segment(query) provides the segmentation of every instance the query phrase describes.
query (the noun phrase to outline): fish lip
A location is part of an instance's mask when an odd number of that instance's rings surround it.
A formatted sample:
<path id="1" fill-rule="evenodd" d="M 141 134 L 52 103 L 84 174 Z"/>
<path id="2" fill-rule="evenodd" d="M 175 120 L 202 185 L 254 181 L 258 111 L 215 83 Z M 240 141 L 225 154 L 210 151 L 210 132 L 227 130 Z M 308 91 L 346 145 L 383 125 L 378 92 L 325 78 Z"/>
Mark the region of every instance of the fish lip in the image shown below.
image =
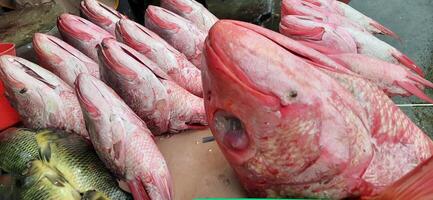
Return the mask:
<path id="1" fill-rule="evenodd" d="M 85 41 L 89 41 L 93 39 L 95 39 L 100 36 L 107 37 L 113 37 L 111 34 L 98 26 L 87 20 L 78 16 L 73 15 L 66 13 L 62 13 L 58 18 L 57 23 L 57 27 L 58 27 L 61 34 L 66 34 L 70 37 L 76 38 L 76 39 Z M 82 27 L 76 27 L 76 23 L 85 25 L 87 29 L 83 29 Z"/>
<path id="2" fill-rule="evenodd" d="M 28 62 L 31 63 L 31 62 L 21 58 L 13 56 L 5 55 L 1 56 L 0 55 L 0 59 L 6 59 L 6 62 L 8 62 L 12 65 L 14 65 L 13 68 L 20 68 L 17 70 L 21 70 L 29 76 L 43 84 L 52 89 L 56 89 L 58 84 L 54 83 L 51 83 L 45 78 L 40 74 L 36 72 L 33 68 L 33 66 L 29 66 L 24 62 Z M 0 71 L 6 76 L 10 76 L 5 73 L 3 68 L 0 68 Z M 12 79 L 17 82 L 21 82 L 13 78 L 12 78 Z M 34 64 L 35 66 L 39 67 L 41 67 L 35 64 Z"/>
<path id="3" fill-rule="evenodd" d="M 193 8 L 185 3 L 178 0 L 162 0 L 161 2 L 161 6 L 162 6 L 165 4 L 169 4 L 174 8 L 176 8 L 183 12 L 187 13 L 191 13 L 193 10 Z M 194 1 L 190 1 L 193 3 L 194 3 Z"/>
<path id="4" fill-rule="evenodd" d="M 80 61 L 84 63 L 88 63 L 97 64 L 95 62 L 83 54 L 78 54 L 78 49 L 76 53 L 72 50 L 67 48 L 72 48 L 74 47 L 66 46 L 65 48 L 65 45 L 61 44 L 63 41 L 54 36 L 48 35 L 41 33 L 36 33 L 34 34 L 33 45 L 34 49 L 37 55 L 46 55 L 46 50 L 42 49 L 41 47 L 43 42 L 48 43 L 62 50 L 66 53 L 74 57 Z M 49 55 L 48 55 L 46 56 L 51 56 Z"/>
<path id="5" fill-rule="evenodd" d="M 80 10 L 84 16 L 85 15 L 88 18 L 95 20 L 105 25 L 110 25 L 111 23 L 111 21 L 110 20 L 105 18 L 100 15 L 96 14 L 94 14 L 93 10 L 89 9 L 88 1 L 86 0 L 80 2 Z M 103 4 L 98 1 L 95 2 L 99 5 L 97 7 L 101 8 L 119 19 L 126 18 L 118 12 Z M 92 6 L 91 4 L 90 7 Z"/>
<path id="6" fill-rule="evenodd" d="M 161 17 L 161 15 L 168 15 L 171 17 L 177 18 L 177 19 L 181 20 L 185 20 L 178 15 L 172 12 L 160 7 L 156 6 L 149 5 L 147 9 L 146 10 L 146 15 L 147 19 L 151 20 L 154 25 L 158 26 L 163 29 L 172 30 L 173 30 L 177 31 L 179 28 L 177 24 L 169 21 L 170 20 L 164 19 Z"/>

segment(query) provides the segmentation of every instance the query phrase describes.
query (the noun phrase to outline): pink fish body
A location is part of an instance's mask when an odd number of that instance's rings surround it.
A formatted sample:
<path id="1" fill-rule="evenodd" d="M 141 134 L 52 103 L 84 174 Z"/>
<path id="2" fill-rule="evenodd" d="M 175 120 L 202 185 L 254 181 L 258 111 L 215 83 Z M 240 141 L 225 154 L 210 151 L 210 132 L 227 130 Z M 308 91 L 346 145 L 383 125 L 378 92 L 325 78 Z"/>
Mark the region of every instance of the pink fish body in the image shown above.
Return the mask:
<path id="1" fill-rule="evenodd" d="M 69 85 L 74 88 L 74 83 L 77 76 L 81 73 L 87 73 L 99 78 L 99 67 L 97 63 L 73 47 L 61 40 L 53 36 L 48 35 L 40 33 L 36 33 L 33 38 L 33 48 L 35 52 L 39 62 L 41 66 L 47 69 L 55 74 Z"/>
<path id="2" fill-rule="evenodd" d="M 220 147 L 244 186 L 251 196 L 264 197 L 311 197 L 339 199 L 349 197 L 369 196 L 376 194 L 432 155 L 433 151 L 433 142 L 400 111 L 386 95 L 370 82 L 342 71 L 337 64 L 329 61 L 329 67 L 323 67 L 325 62 L 318 63 L 312 60 L 326 60 L 326 56 L 315 53 L 313 49 L 306 49 L 306 53 L 300 57 L 291 53 L 298 50 L 300 44 L 263 28 L 245 23 L 227 20 L 219 20 L 211 30 L 205 44 L 206 66 L 202 69 L 206 109 L 211 129 Z"/>
<path id="3" fill-rule="evenodd" d="M 191 22 L 172 12 L 160 7 L 154 6 L 149 6 L 146 11 L 145 18 L 145 24 L 147 28 L 153 31 L 186 56 L 190 62 L 194 64 L 198 68 L 200 68 L 202 61 L 202 55 L 203 43 L 206 37 L 206 33 L 200 29 Z"/>
<path id="4" fill-rule="evenodd" d="M 357 47 L 355 42 L 350 34 L 345 30 L 335 25 L 329 24 L 325 24 L 311 20 L 312 17 L 304 16 L 288 15 L 283 17 L 280 23 L 280 32 L 285 35 L 292 38 L 299 40 L 303 44 L 319 51 L 325 54 L 355 53 L 357 53 Z"/>
<path id="5" fill-rule="evenodd" d="M 169 96 L 169 101 L 171 110 L 170 117 L 169 132 L 173 133 L 177 133 L 186 130 L 202 129 L 206 128 L 208 124 L 204 107 L 204 103 L 203 98 L 198 97 L 190 93 L 172 81 L 162 80 L 162 81 L 166 88 Z"/>
<path id="6" fill-rule="evenodd" d="M 155 143 L 151 133 L 147 128 L 145 123 L 125 104 L 115 92 L 101 81 L 87 74 L 80 74 L 76 83 L 76 90 L 86 121 L 93 146 L 101 159 L 112 173 L 128 183 L 129 188 L 133 195 L 134 199 L 165 200 L 169 200 L 173 199 L 172 184 L 169 171 L 166 162 Z"/>
<path id="7" fill-rule="evenodd" d="M 281 10 L 282 16 L 291 15 L 309 16 L 314 18 L 317 21 L 332 24 L 339 26 L 355 29 L 362 31 L 367 31 L 365 28 L 359 25 L 345 17 L 340 15 L 336 13 L 324 11 L 313 4 L 300 0 L 282 0 L 282 6 Z"/>
<path id="8" fill-rule="evenodd" d="M 139 117 L 144 120 L 149 128 L 154 134 L 158 135 L 167 131 L 170 117 L 170 110 L 167 91 L 157 76 L 163 76 L 160 78 L 167 78 L 165 74 L 152 62 L 141 55 L 132 51 L 125 45 L 119 43 L 113 39 L 104 39 L 99 48 L 99 55 L 101 67 L 101 78 L 107 85 L 112 87 L 124 100 Z"/>
<path id="9" fill-rule="evenodd" d="M 95 61 L 98 61 L 96 47 L 104 38 L 113 38 L 115 37 L 108 32 L 87 20 L 80 17 L 65 13 L 60 15 L 57 22 L 57 26 L 62 37 L 64 41 L 65 41 Z"/>
<path id="10" fill-rule="evenodd" d="M 144 55 L 155 63 L 169 76 L 179 85 L 190 92 L 197 96 L 202 97 L 201 72 L 191 63 L 187 59 L 184 55 L 175 49 L 157 35 L 148 29 L 128 19 L 121 19 L 117 25 L 116 34 L 118 40 L 123 42 Z"/>
<path id="11" fill-rule="evenodd" d="M 125 101 L 147 124 L 154 134 L 158 135 L 164 133 L 169 132 L 173 133 L 188 129 L 201 128 L 207 124 L 204 110 L 203 99 L 193 95 L 175 83 L 171 81 L 169 77 L 150 60 L 133 49 L 112 39 L 104 39 L 101 45 L 100 50 L 101 78 L 119 94 Z"/>
<path id="12" fill-rule="evenodd" d="M 417 73 L 423 77 L 423 70 L 418 66 L 408 57 L 395 48 L 372 35 L 366 32 L 355 29 L 339 26 L 317 21 L 312 17 L 287 16 L 282 19 L 280 26 L 281 32 L 285 35 L 301 41 L 308 46 L 327 54 L 344 53 L 353 53 L 353 41 L 355 42 L 357 53 L 374 57 L 391 63 L 400 64 Z M 350 46 L 351 51 L 344 51 L 346 46 Z M 298 33 L 299 31 L 303 31 L 303 33 Z"/>
<path id="13" fill-rule="evenodd" d="M 208 32 L 210 28 L 214 25 L 218 18 L 210 12 L 201 4 L 194 0 L 161 0 L 161 7 L 165 8 L 191 21 L 201 29 L 206 32 Z"/>
<path id="14" fill-rule="evenodd" d="M 7 97 L 13 106 L 18 112 L 23 123 L 26 127 L 35 129 L 48 128 L 59 129 L 74 133 L 88 139 L 88 134 L 84 122 L 83 115 L 76 96 L 72 88 L 59 78 L 50 72 L 35 64 L 21 58 L 7 55 L 4 55 L 0 57 L 0 79 L 3 81 Z"/>
<path id="15" fill-rule="evenodd" d="M 113 35 L 115 34 L 115 24 L 121 19 L 126 17 L 115 10 L 104 4 L 99 2 L 96 0 L 82 0 L 80 6 L 80 10 L 84 18 L 85 18 L 97 25 L 101 27 Z"/>
<path id="16" fill-rule="evenodd" d="M 403 68 L 403 66 L 390 63 L 367 56 L 359 54 L 338 54 L 334 55 L 330 55 L 330 57 L 348 68 L 352 71 L 364 78 L 368 79 L 390 96 L 398 95 L 407 96 L 415 95 L 424 100 L 433 103 L 433 100 L 425 94 L 422 90 L 425 87 L 433 88 L 433 83 Z"/>
<path id="17" fill-rule="evenodd" d="M 351 27 L 357 27 L 374 34 L 380 34 L 387 35 L 394 38 L 399 39 L 399 38 L 394 32 L 382 25 L 376 21 L 366 16 L 360 12 L 345 3 L 339 1 L 333 0 L 284 0 L 282 6 L 282 12 L 286 14 L 290 14 L 301 15 L 303 14 L 308 16 L 312 14 L 313 16 L 323 18 L 327 18 L 328 22 L 335 22 L 340 25 Z M 311 12 L 312 9 L 316 12 Z"/>

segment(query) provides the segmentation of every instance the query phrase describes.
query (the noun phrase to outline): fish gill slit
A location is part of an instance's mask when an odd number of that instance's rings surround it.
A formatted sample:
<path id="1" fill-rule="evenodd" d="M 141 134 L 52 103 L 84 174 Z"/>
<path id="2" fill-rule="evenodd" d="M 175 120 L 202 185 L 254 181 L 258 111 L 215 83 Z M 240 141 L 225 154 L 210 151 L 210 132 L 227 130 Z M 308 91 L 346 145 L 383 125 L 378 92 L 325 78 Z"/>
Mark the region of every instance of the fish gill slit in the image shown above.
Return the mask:
<path id="1" fill-rule="evenodd" d="M 123 47 L 120 47 L 124 52 L 133 58 L 138 62 L 143 65 L 151 71 L 159 80 L 161 79 L 166 80 L 166 79 L 156 74 L 155 73 L 155 72 L 150 68 L 143 62 L 141 60 L 128 50 Z"/>
<path id="2" fill-rule="evenodd" d="M 49 83 L 42 77 L 32 69 L 19 61 L 20 60 L 15 60 L 25 71 L 27 74 L 33 77 L 46 85 L 51 88 L 54 89 L 57 87 Z"/>

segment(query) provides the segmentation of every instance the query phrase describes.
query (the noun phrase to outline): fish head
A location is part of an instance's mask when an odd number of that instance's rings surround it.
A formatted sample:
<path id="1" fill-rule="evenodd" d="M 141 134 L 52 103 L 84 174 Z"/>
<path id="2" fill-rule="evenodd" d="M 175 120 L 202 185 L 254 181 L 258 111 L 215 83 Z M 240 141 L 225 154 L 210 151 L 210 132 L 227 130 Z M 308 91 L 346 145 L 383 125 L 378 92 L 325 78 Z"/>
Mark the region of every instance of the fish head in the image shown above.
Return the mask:
<path id="1" fill-rule="evenodd" d="M 166 131 L 168 124 L 170 110 L 168 106 L 168 97 L 167 92 L 161 80 L 170 80 L 167 74 L 163 71 L 154 63 L 145 56 L 124 44 L 120 43 L 113 39 L 104 39 L 100 45 L 98 50 L 101 67 L 101 79 L 114 89 L 137 114 L 144 119 L 149 127 L 154 133 L 159 134 Z"/>
<path id="2" fill-rule="evenodd" d="M 330 130 L 344 130 L 353 125 L 344 122 L 345 116 L 335 111 L 334 104 L 339 102 L 350 110 L 355 122 L 360 129 L 365 129 L 359 116 L 363 116 L 363 111 L 360 106 L 352 105 L 355 100 L 335 80 L 313 67 L 298 56 L 287 51 L 282 44 L 275 42 L 261 31 L 260 27 L 229 20 L 221 20 L 211 29 L 205 44 L 206 67 L 202 71 L 205 107 L 210 128 L 220 148 L 240 179 L 246 189 L 255 196 L 266 196 L 266 194 L 258 194 L 253 192 L 260 191 L 264 192 L 273 185 L 287 184 L 293 181 L 293 177 L 300 174 L 314 163 L 321 155 L 321 142 L 323 138 L 338 135 L 345 135 L 346 131 L 335 133 Z M 314 181 L 307 178 L 298 182 Z M 333 145 L 325 145 L 327 149 Z"/>
<path id="3" fill-rule="evenodd" d="M 57 109 L 57 107 L 53 107 L 49 105 L 56 105 L 56 103 L 51 104 L 46 100 L 55 101 L 59 101 L 58 97 L 64 89 L 71 89 L 68 85 L 59 79 L 55 75 L 39 66 L 24 59 L 14 56 L 4 55 L 0 57 L 0 76 L 3 81 L 6 90 L 6 94 L 12 104 L 16 107 L 27 109 L 18 111 L 21 113 L 29 112 L 35 108 L 46 106 L 52 109 Z M 53 94 L 49 97 L 46 95 Z"/>
<path id="4" fill-rule="evenodd" d="M 189 0 L 162 0 L 161 2 L 161 6 L 165 8 L 169 8 L 171 10 L 175 10 L 178 12 L 185 13 L 189 13 L 193 12 L 194 8 L 192 7 L 197 6 L 198 2 Z"/>
<path id="5" fill-rule="evenodd" d="M 79 73 L 83 72 L 92 74 L 96 77 L 99 77 L 99 67 L 97 63 L 87 56 L 65 42 L 54 36 L 49 35 L 41 33 L 35 33 L 33 39 L 33 48 L 38 58 L 39 63 L 51 71 L 57 74 L 70 85 L 72 86 L 74 82 L 76 77 Z"/>
<path id="6" fill-rule="evenodd" d="M 299 41 L 305 45 L 325 54 L 355 53 L 357 53 L 357 46 L 354 40 L 350 34 L 342 28 L 340 28 L 334 25 L 323 22 L 317 21 L 315 17 L 309 16 L 290 15 L 283 17 L 280 23 L 280 32 L 285 35 Z"/>
<path id="7" fill-rule="evenodd" d="M 114 34 L 115 28 L 115 24 L 121 19 L 127 17 L 110 7 L 104 4 L 99 2 L 96 0 L 83 0 L 85 1 L 81 1 L 80 8 L 81 13 L 88 19 L 94 23 L 99 25 L 112 34 Z"/>
<path id="8" fill-rule="evenodd" d="M 124 43 L 145 55 L 152 55 L 151 51 L 156 51 L 159 49 L 167 48 L 176 52 L 178 52 L 173 47 L 169 45 L 166 41 L 153 32 L 147 28 L 131 20 L 127 19 L 121 19 L 116 25 L 116 36 L 118 40 Z"/>
<path id="9" fill-rule="evenodd" d="M 63 37 L 68 39 L 71 38 L 75 38 L 82 41 L 89 41 L 97 39 L 100 39 L 108 37 L 114 37 L 110 33 L 101 28 L 89 21 L 83 18 L 73 15 L 65 13 L 58 17 L 57 24 L 59 31 Z"/>
<path id="10" fill-rule="evenodd" d="M 119 42 L 112 38 L 105 38 L 98 47 L 100 61 L 104 63 L 108 62 L 106 66 L 109 66 L 111 69 L 116 71 L 116 72 L 132 79 L 136 78 L 137 74 L 125 68 L 118 65 L 139 65 L 142 67 L 146 68 L 158 78 L 166 80 L 170 80 L 169 76 L 162 70 L 153 62 L 145 56 L 141 54 L 132 48 L 124 44 Z M 123 59 L 128 58 L 130 59 Z"/>
<path id="11" fill-rule="evenodd" d="M 175 33 L 179 31 L 180 27 L 178 26 L 188 24 L 192 24 L 191 22 L 172 12 L 166 9 L 156 6 L 148 6 L 145 13 L 145 21 L 146 27 L 148 27 L 153 30 L 151 27 L 157 27 L 160 29 L 171 32 Z"/>
<path id="12" fill-rule="evenodd" d="M 123 148 L 122 150 L 123 140 L 129 136 L 125 135 L 128 131 L 124 127 L 134 128 L 142 123 L 130 109 L 113 90 L 98 79 L 88 74 L 82 73 L 77 78 L 75 84 L 75 90 L 82 109 L 84 118 L 92 143 L 101 159 L 112 171 L 117 176 L 124 177 L 125 157 Z"/>

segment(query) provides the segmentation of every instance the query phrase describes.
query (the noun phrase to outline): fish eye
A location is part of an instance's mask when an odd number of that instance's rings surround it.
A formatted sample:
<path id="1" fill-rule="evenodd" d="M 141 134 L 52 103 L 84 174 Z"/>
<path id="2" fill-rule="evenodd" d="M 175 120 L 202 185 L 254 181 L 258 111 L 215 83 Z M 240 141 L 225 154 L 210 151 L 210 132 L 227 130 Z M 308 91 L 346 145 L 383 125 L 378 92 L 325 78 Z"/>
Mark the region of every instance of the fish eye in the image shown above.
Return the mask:
<path id="1" fill-rule="evenodd" d="M 223 144 L 233 150 L 243 150 L 247 148 L 249 144 L 249 139 L 245 129 L 244 125 L 240 119 L 232 114 L 225 111 L 220 110 L 215 113 L 214 119 L 215 125 L 218 137 L 222 140 Z"/>

